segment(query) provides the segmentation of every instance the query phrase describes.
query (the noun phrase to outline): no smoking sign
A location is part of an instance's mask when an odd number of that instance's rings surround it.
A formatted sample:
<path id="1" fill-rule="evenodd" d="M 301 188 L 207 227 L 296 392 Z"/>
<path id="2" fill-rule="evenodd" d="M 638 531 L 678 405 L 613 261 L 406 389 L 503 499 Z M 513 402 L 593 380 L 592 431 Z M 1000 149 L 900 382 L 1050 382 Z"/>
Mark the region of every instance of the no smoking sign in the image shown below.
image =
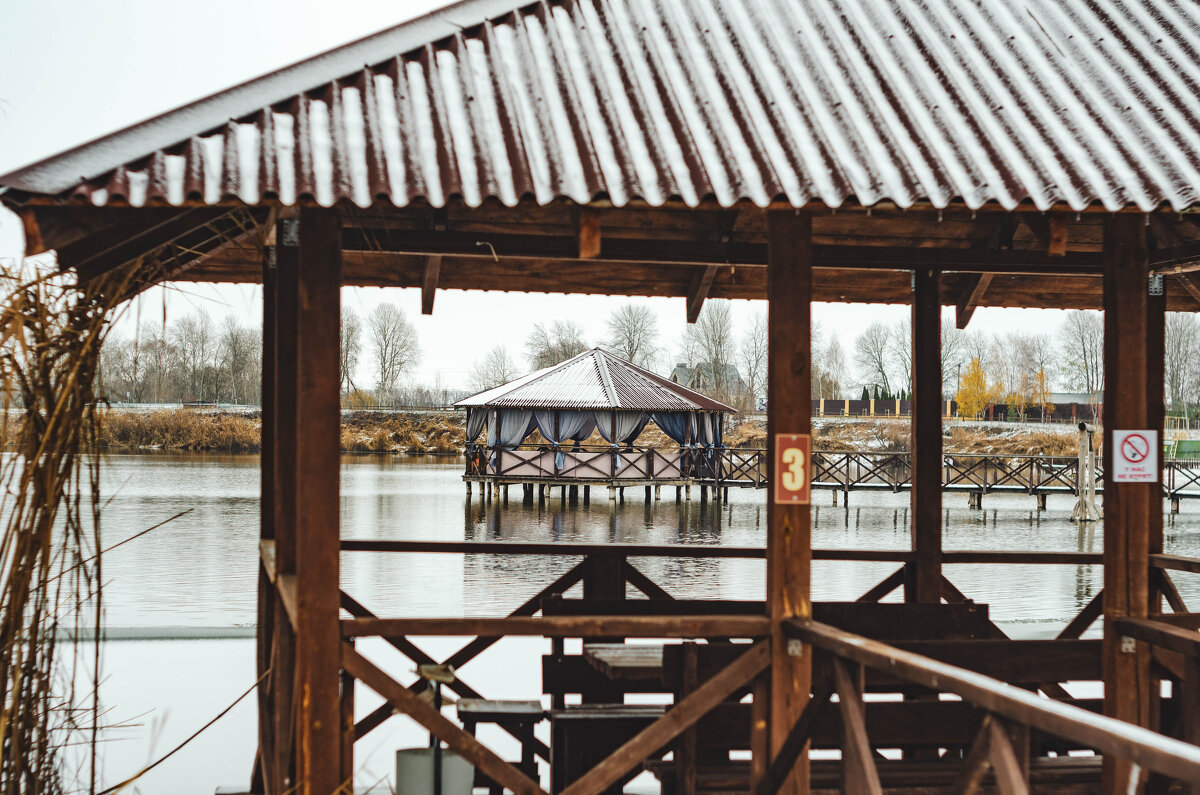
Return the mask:
<path id="1" fill-rule="evenodd" d="M 1113 430 L 1112 435 L 1113 452 L 1112 457 L 1113 474 L 1111 479 L 1115 482 L 1130 482 L 1153 483 L 1159 481 L 1159 465 L 1158 432 L 1151 430 Z"/>

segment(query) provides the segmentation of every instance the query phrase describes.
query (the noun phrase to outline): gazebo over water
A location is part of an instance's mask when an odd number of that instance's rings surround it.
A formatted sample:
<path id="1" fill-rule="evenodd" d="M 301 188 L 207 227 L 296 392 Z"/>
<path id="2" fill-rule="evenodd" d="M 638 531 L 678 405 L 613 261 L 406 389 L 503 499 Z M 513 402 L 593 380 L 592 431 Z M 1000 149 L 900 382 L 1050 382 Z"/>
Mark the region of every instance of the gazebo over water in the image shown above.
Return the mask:
<path id="1" fill-rule="evenodd" d="M 717 486 L 728 472 L 722 433 L 724 415 L 737 412 L 733 407 L 646 370 L 597 347 L 556 365 L 532 373 L 455 403 L 467 410 L 467 462 L 464 480 L 494 487 L 523 483 L 527 500 L 532 498 L 534 484 L 574 487 L 581 483 L 607 483 L 614 489 L 630 485 L 685 487 L 699 481 L 703 499 L 709 485 Z M 679 446 L 674 450 L 634 446 L 637 439 L 651 421 Z M 525 443 L 537 431 L 543 442 L 533 447 Z M 597 432 L 605 444 L 584 444 Z"/>

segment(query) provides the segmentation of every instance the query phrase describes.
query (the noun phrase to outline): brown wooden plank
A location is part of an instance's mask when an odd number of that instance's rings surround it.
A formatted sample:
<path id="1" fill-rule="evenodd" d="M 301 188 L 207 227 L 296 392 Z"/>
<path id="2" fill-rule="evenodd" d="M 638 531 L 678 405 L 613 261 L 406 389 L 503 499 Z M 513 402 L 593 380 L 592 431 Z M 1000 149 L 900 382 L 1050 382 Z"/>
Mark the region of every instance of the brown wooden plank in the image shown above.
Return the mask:
<path id="1" fill-rule="evenodd" d="M 623 566 L 625 579 L 628 583 L 651 599 L 658 600 L 674 600 L 674 597 L 637 568 L 626 560 Z"/>
<path id="2" fill-rule="evenodd" d="M 1113 622 L 1122 617 L 1147 617 L 1149 606 L 1149 528 L 1152 512 L 1161 513 L 1160 483 L 1119 483 L 1113 481 L 1113 445 L 1104 443 L 1104 622 L 1104 650 L 1106 715 L 1142 726 L 1148 725 L 1150 708 L 1149 654 L 1145 646 L 1138 644 L 1133 652 L 1124 652 Z M 1104 221 L 1104 263 L 1105 328 L 1104 341 L 1104 393 L 1105 431 L 1111 440 L 1112 429 L 1150 429 L 1152 420 L 1148 399 L 1150 315 L 1147 284 L 1149 272 L 1145 217 L 1132 214 L 1112 216 Z M 1103 790 L 1108 795 L 1126 791 L 1134 769 L 1130 761 L 1116 756 L 1105 756 Z"/>
<path id="3" fill-rule="evenodd" d="M 362 719 L 357 722 L 355 726 L 355 741 L 359 740 L 383 723 L 389 718 L 396 713 L 396 708 L 389 702 L 385 702 Z"/>
<path id="4" fill-rule="evenodd" d="M 298 367 L 298 396 L 296 408 L 296 479 L 295 564 L 297 591 L 296 618 L 297 651 L 296 687 L 303 696 L 297 703 L 299 792 L 324 795 L 337 789 L 353 771 L 341 771 L 338 755 L 328 752 L 339 744 L 339 559 L 340 391 L 339 359 L 341 267 L 340 220 L 333 210 L 301 209 L 299 223 L 297 337 Z"/>
<path id="5" fill-rule="evenodd" d="M 708 296 L 717 272 L 717 266 L 709 265 L 696 272 L 687 296 L 686 311 L 687 322 L 691 324 L 696 323 L 704 303 Z"/>
<path id="6" fill-rule="evenodd" d="M 296 569 L 295 543 L 296 481 L 296 414 L 299 389 L 297 331 L 297 312 L 299 297 L 297 239 L 289 234 L 287 246 L 276 245 L 274 249 L 273 307 L 274 329 L 272 334 L 274 371 L 273 408 L 268 413 L 271 423 L 273 482 L 262 509 L 272 514 L 271 524 L 276 542 L 276 584 L 279 591 L 275 606 L 272 674 L 274 734 L 276 739 L 275 782 L 295 781 L 293 738 L 294 734 L 295 626 L 295 602 L 294 573 Z M 283 239 L 282 229 L 297 224 L 294 212 L 277 220 L 275 235 L 277 240 Z M 280 575 L 289 575 L 286 588 L 280 588 Z"/>
<path id="7" fill-rule="evenodd" d="M 993 720 L 989 726 L 988 732 L 989 760 L 995 773 L 997 789 L 1001 795 L 1026 795 L 1028 791 L 1025 775 L 1009 737 L 998 721 Z"/>
<path id="8" fill-rule="evenodd" d="M 1102 587 L 1058 635 L 1057 639 L 1068 639 L 1079 638 L 1083 633 L 1103 612 L 1104 589 Z"/>
<path id="9" fill-rule="evenodd" d="M 940 273 L 932 268 L 921 268 L 913 272 L 912 335 L 912 388 L 911 453 L 910 532 L 915 558 L 909 572 L 912 579 L 911 591 L 906 592 L 906 601 L 940 602 L 942 589 L 942 524 L 941 338 Z"/>
<path id="10" fill-rule="evenodd" d="M 770 652 L 768 643 L 761 642 L 754 645 L 735 662 L 705 682 L 656 721 L 621 746 L 608 757 L 563 790 L 563 795 L 597 795 L 618 782 L 626 774 L 650 755 L 670 742 L 729 696 L 767 668 L 770 663 Z"/>
<path id="11" fill-rule="evenodd" d="M 784 625 L 788 634 L 832 653 L 915 684 L 958 695 L 975 705 L 1019 723 L 1036 726 L 1039 731 L 1097 749 L 1104 754 L 1135 761 L 1145 769 L 1155 770 L 1182 780 L 1200 782 L 1200 749 L 1130 723 L 1100 715 L 1054 700 L 1043 698 L 1021 688 L 1009 685 L 987 676 L 816 623 L 791 620 Z M 991 641 L 977 641 L 973 643 L 995 643 Z"/>
<path id="12" fill-rule="evenodd" d="M 990 745 L 990 732 L 993 719 L 990 714 L 985 714 L 975 739 L 961 767 L 954 789 L 955 795 L 975 795 L 983 781 L 989 766 L 988 752 Z"/>
<path id="13" fill-rule="evenodd" d="M 1057 257 L 1065 256 L 1068 248 L 1069 226 L 1067 217 L 1062 213 L 1050 213 L 1048 219 L 1048 229 L 1047 252 L 1050 256 Z"/>
<path id="14" fill-rule="evenodd" d="M 754 795 L 773 795 L 778 792 L 787 779 L 798 759 L 805 755 L 814 729 L 830 699 L 832 690 L 829 684 L 825 683 L 818 688 L 787 735 L 778 752 L 771 761 L 767 774 L 760 785 L 754 791 Z"/>
<path id="15" fill-rule="evenodd" d="M 702 638 L 712 636 L 743 638 L 763 637 L 770 633 L 770 623 L 765 617 L 743 616 L 557 616 L 553 617 L 349 619 L 342 621 L 342 632 L 347 637 L 415 635 L 421 636 L 466 635 L 492 636 L 595 637 Z"/>
<path id="16" fill-rule="evenodd" d="M 892 592 L 897 588 L 903 585 L 905 574 L 905 568 L 901 567 L 886 577 L 862 595 L 855 601 L 867 603 L 875 603 Z"/>
<path id="17" fill-rule="evenodd" d="M 1133 618 L 1124 617 L 1115 619 L 1112 623 L 1115 632 L 1121 636 L 1130 637 L 1189 656 L 1200 658 L 1200 633 L 1195 630 L 1176 626 L 1150 618 Z"/>
<path id="18" fill-rule="evenodd" d="M 882 789 L 867 733 L 862 700 L 858 689 L 853 682 L 844 662 L 837 660 L 834 666 L 834 674 L 841 712 L 843 732 L 842 755 L 843 779 L 846 783 L 845 791 L 875 795 L 882 795 Z"/>
<path id="19" fill-rule="evenodd" d="M 1200 558 L 1168 554 L 1150 554 L 1150 565 L 1162 569 L 1183 571 L 1193 573 L 1200 573 Z"/>
<path id="20" fill-rule="evenodd" d="M 1168 572 L 1162 569 L 1155 569 L 1154 572 L 1157 576 L 1158 589 L 1167 602 L 1174 614 L 1186 614 L 1188 611 L 1186 604 Z"/>
<path id="21" fill-rule="evenodd" d="M 601 254 L 601 238 L 600 213 L 591 208 L 583 207 L 577 209 L 577 231 L 576 235 L 578 256 L 581 259 L 594 259 Z"/>
<path id="22" fill-rule="evenodd" d="M 435 296 L 439 283 L 442 260 L 441 255 L 430 255 L 425 261 L 422 283 L 422 315 L 432 315 Z"/>
<path id="23" fill-rule="evenodd" d="M 993 274 L 984 273 L 971 276 L 969 281 L 963 286 L 961 296 L 956 305 L 956 327 L 961 330 L 967 327 L 976 309 L 982 301 L 993 280 Z"/>
<path id="24" fill-rule="evenodd" d="M 476 739 L 446 718 L 437 710 L 407 688 L 397 682 L 347 644 L 341 644 L 342 666 L 357 679 L 375 691 L 398 709 L 443 741 L 453 750 L 494 781 L 516 793 L 538 794 L 544 792 L 536 782 L 502 759 Z"/>
<path id="25" fill-rule="evenodd" d="M 807 434 L 811 432 L 811 304 L 813 297 L 812 215 L 795 211 L 772 211 L 767 214 L 768 263 L 767 286 L 768 310 L 768 401 L 767 424 L 769 481 L 773 484 L 776 434 Z M 772 630 L 770 745 L 773 757 L 778 755 L 789 731 L 800 718 L 809 699 L 812 679 L 812 656 L 807 647 L 790 647 L 781 630 L 784 618 L 811 618 L 811 510 L 809 505 L 783 505 L 767 499 L 767 601 Z M 782 788 L 789 793 L 808 792 L 808 758 L 800 758 Z"/>
<path id="26" fill-rule="evenodd" d="M 260 559 L 264 572 L 272 584 L 275 582 L 277 570 L 276 549 L 275 540 L 272 538 L 261 540 L 259 545 L 260 551 Z"/>

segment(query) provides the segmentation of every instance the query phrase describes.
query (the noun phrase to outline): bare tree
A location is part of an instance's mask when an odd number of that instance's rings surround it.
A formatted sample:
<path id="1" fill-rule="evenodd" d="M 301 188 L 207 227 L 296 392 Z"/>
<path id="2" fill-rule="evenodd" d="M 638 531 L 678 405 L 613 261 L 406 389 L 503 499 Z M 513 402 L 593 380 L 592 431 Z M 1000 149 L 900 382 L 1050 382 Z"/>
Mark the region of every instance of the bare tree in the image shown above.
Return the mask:
<path id="1" fill-rule="evenodd" d="M 219 376 L 216 386 L 217 400 L 224 398 L 231 403 L 251 403 L 260 390 L 261 378 L 261 343 L 259 334 L 255 331 L 240 325 L 233 316 L 227 316 L 222 324 L 218 340 L 219 362 Z"/>
<path id="2" fill-rule="evenodd" d="M 657 318 L 649 306 L 628 303 L 611 312 L 607 320 L 608 336 L 604 344 L 606 350 L 636 365 L 650 369 L 659 355 Z"/>
<path id="3" fill-rule="evenodd" d="M 1059 341 L 1062 349 L 1061 370 L 1063 381 L 1069 388 L 1088 393 L 1095 393 L 1102 389 L 1104 376 L 1103 361 L 1103 316 L 1096 311 L 1073 310 L 1068 313 L 1059 333 Z"/>
<path id="4" fill-rule="evenodd" d="M 483 358 L 475 362 L 469 377 L 470 388 L 477 393 L 496 387 L 514 379 L 518 374 L 517 368 L 504 345 L 496 345 Z"/>
<path id="5" fill-rule="evenodd" d="M 340 390 L 344 392 L 353 388 L 353 377 L 357 367 L 362 345 L 362 331 L 361 322 L 357 315 L 350 309 L 344 308 L 341 315 L 340 334 Z"/>
<path id="6" fill-rule="evenodd" d="M 965 342 L 965 332 L 957 328 L 952 315 L 947 314 L 942 317 L 941 328 L 941 353 L 942 387 L 943 397 L 949 398 L 957 391 L 959 373 L 964 362 Z"/>
<path id="7" fill-rule="evenodd" d="M 819 351 L 814 350 L 814 357 L 819 359 L 819 366 L 814 366 L 813 397 L 819 399 L 836 399 L 841 398 L 846 385 L 847 377 L 845 355 L 837 335 L 831 333 L 828 342 L 821 346 Z"/>
<path id="8" fill-rule="evenodd" d="M 912 386 L 911 372 L 912 368 L 912 323 L 910 314 L 901 319 L 891 326 L 887 346 L 887 359 L 889 366 L 889 370 L 893 375 L 892 386 L 898 392 L 911 392 Z"/>
<path id="9" fill-rule="evenodd" d="M 732 399 L 731 388 L 736 386 L 740 378 L 734 365 L 734 343 L 732 314 L 730 302 L 726 300 L 709 300 L 704 306 L 696 323 L 687 326 L 683 339 L 683 350 L 689 366 L 698 367 L 707 372 L 711 373 L 711 377 L 706 377 L 707 387 L 718 399 Z"/>
<path id="10" fill-rule="evenodd" d="M 1197 361 L 1200 356 L 1200 325 L 1192 313 L 1166 313 L 1165 365 L 1165 382 L 1167 397 L 1173 412 L 1188 415 L 1188 398 L 1196 395 L 1198 383 Z"/>
<path id="11" fill-rule="evenodd" d="M 399 378 L 416 364 L 420 356 L 420 348 L 415 328 L 395 305 L 390 303 L 382 303 L 375 306 L 367 318 L 367 330 L 376 365 L 378 390 L 385 399 L 394 399 Z"/>
<path id="12" fill-rule="evenodd" d="M 543 323 L 536 323 L 526 341 L 525 348 L 528 361 L 534 370 L 552 366 L 589 350 L 582 326 L 572 320 L 556 320 L 548 327 Z"/>
<path id="13" fill-rule="evenodd" d="M 854 359 L 860 384 L 869 387 L 874 386 L 890 394 L 889 378 L 888 374 L 892 332 L 884 323 L 876 321 L 868 326 L 855 341 L 855 355 Z"/>
<path id="14" fill-rule="evenodd" d="M 739 350 L 741 369 L 745 374 L 747 390 L 756 402 L 758 397 L 765 396 L 767 385 L 767 347 L 768 331 L 766 314 L 760 311 L 754 315 L 750 327 L 742 337 Z"/>
<path id="15" fill-rule="evenodd" d="M 195 314 L 186 315 L 177 322 L 173 329 L 173 341 L 178 353 L 185 380 L 185 401 L 209 401 L 213 396 L 210 389 L 214 367 L 214 332 L 211 317 L 202 309 L 198 309 Z"/>

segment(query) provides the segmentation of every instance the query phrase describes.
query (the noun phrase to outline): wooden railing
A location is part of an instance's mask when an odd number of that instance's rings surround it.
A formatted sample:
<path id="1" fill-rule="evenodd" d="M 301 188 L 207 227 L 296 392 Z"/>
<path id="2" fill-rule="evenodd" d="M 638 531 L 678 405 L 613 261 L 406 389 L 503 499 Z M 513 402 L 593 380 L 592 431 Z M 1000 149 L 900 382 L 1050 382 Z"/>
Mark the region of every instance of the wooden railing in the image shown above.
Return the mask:
<path id="1" fill-rule="evenodd" d="M 993 678 L 811 621 L 792 620 L 785 622 L 785 635 L 833 656 L 832 681 L 820 682 L 768 772 L 768 783 L 759 793 L 775 792 L 806 746 L 817 712 L 825 707 L 832 693 L 838 693 L 844 734 L 842 765 L 848 792 L 881 793 L 878 763 L 867 732 L 862 697 L 862 668 L 869 668 L 936 692 L 953 694 L 985 711 L 979 731 L 958 772 L 958 792 L 976 792 L 989 766 L 994 771 L 1000 793 L 1028 792 L 1029 767 L 1026 755 L 1015 748 L 1007 724 L 1051 735 L 1133 762 L 1141 767 L 1180 781 L 1200 785 L 1200 747 L 1074 706 L 1049 699 Z"/>
<path id="2" fill-rule="evenodd" d="M 744 448 L 662 450 L 648 447 L 564 446 L 558 451 L 548 447 L 511 450 L 493 450 L 472 444 L 467 450 L 465 476 L 506 480 L 650 481 L 655 480 L 689 480 L 740 486 L 766 487 L 767 480 L 766 450 Z M 971 454 L 947 453 L 943 457 L 943 485 L 949 491 L 1075 494 L 1077 489 L 1078 456 Z M 897 492 L 911 488 L 911 458 L 908 452 L 861 452 L 816 450 L 812 460 L 812 483 L 817 488 L 847 490 L 871 489 Z M 1183 459 L 1163 462 L 1163 496 L 1174 500 L 1200 496 L 1200 461 Z M 1097 491 L 1102 491 L 1103 474 L 1098 461 Z M 557 465 L 555 452 L 562 452 L 562 466 Z"/>

